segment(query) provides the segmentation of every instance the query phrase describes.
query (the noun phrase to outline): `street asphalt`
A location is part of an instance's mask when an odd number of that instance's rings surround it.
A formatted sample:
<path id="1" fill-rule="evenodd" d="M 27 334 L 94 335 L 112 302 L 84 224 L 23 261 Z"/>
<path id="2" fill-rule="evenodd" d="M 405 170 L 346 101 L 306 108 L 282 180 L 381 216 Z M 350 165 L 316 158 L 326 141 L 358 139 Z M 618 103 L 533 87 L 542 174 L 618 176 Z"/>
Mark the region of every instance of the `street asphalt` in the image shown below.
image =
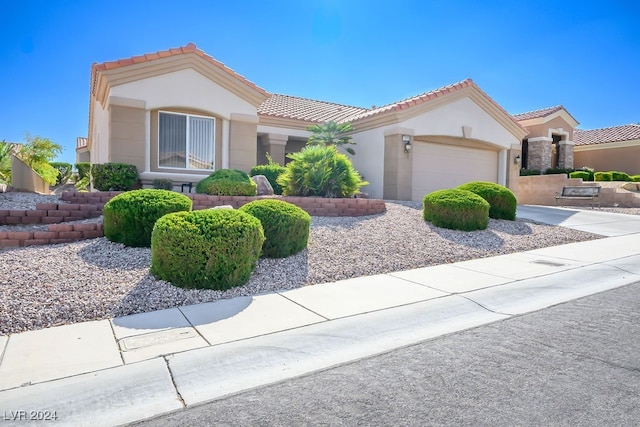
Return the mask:
<path id="1" fill-rule="evenodd" d="M 640 426 L 640 282 L 558 305 L 550 308 L 425 341 L 380 355 L 248 391 L 135 424 L 141 426 L 348 425 L 404 425 L 507 426 L 530 425 L 559 426 Z"/>

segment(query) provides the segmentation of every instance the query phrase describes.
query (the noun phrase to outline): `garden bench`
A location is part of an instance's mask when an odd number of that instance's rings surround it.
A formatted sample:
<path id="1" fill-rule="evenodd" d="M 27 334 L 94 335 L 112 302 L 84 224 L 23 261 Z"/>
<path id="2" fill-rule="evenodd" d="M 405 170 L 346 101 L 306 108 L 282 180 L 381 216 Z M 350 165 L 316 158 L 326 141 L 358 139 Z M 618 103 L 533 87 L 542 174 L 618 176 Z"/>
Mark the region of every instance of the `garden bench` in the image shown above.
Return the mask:
<path id="1" fill-rule="evenodd" d="M 597 186 L 566 186 L 562 188 L 562 193 L 556 193 L 554 197 L 557 205 L 558 201 L 562 199 L 583 200 L 591 200 L 591 205 L 593 209 L 595 203 L 597 203 L 599 208 L 599 194 L 601 187 Z"/>

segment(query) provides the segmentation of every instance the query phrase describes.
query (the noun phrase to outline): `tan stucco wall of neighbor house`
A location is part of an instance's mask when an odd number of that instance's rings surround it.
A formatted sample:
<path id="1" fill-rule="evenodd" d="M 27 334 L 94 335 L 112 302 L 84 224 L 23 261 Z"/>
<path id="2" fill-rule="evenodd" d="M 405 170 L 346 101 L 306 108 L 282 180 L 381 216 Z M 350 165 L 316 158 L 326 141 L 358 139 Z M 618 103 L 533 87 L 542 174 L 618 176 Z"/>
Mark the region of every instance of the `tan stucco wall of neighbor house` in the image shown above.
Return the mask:
<path id="1" fill-rule="evenodd" d="M 109 152 L 109 162 L 125 163 L 135 165 L 139 172 L 145 170 L 145 112 L 144 108 L 137 108 L 115 105 L 110 105 L 110 126 L 109 133 L 110 137 Z"/>
<path id="2" fill-rule="evenodd" d="M 91 134 L 90 161 L 92 164 L 103 163 L 107 163 L 109 160 L 109 121 L 110 113 L 107 107 L 104 108 L 98 101 L 94 101 L 93 116 Z"/>
<path id="3" fill-rule="evenodd" d="M 562 129 L 563 132 L 568 132 L 568 140 L 573 141 L 574 134 L 573 136 L 574 129 L 571 124 L 566 121 L 561 117 L 556 117 L 545 123 L 534 125 L 527 125 L 526 128 L 530 132 L 529 137 L 537 137 L 541 136 L 545 137 L 549 137 L 549 129 Z"/>
<path id="4" fill-rule="evenodd" d="M 254 121 L 250 121 L 245 118 L 237 118 L 230 121 L 229 132 L 229 168 L 234 169 L 238 169 L 249 173 L 252 167 L 255 166 L 257 157 L 257 119 Z"/>
<path id="5" fill-rule="evenodd" d="M 615 143 L 601 144 L 591 147 L 576 147 L 574 151 L 574 163 L 575 167 L 580 168 L 585 166 L 593 168 L 597 171 L 617 171 L 624 172 L 630 175 L 640 174 L 640 141 L 637 141 L 637 145 L 633 146 L 619 147 L 614 146 Z"/>
<path id="6" fill-rule="evenodd" d="M 402 140 L 403 134 L 394 134 L 386 135 L 384 139 L 384 177 L 383 198 L 389 200 L 411 200 L 413 163 L 411 157 L 411 153 L 406 153 L 404 148 L 405 144 Z"/>
<path id="7" fill-rule="evenodd" d="M 520 184 L 519 176 L 521 167 L 522 155 L 522 145 L 515 145 L 508 151 L 507 158 L 507 181 L 506 186 L 513 192 L 517 200 L 519 196 L 519 182 Z"/>
<path id="8" fill-rule="evenodd" d="M 11 173 L 12 177 L 12 187 L 16 190 L 40 193 L 41 194 L 50 194 L 49 184 L 43 180 L 43 178 L 21 160 L 16 157 L 17 156 L 12 155 L 12 168 Z"/>

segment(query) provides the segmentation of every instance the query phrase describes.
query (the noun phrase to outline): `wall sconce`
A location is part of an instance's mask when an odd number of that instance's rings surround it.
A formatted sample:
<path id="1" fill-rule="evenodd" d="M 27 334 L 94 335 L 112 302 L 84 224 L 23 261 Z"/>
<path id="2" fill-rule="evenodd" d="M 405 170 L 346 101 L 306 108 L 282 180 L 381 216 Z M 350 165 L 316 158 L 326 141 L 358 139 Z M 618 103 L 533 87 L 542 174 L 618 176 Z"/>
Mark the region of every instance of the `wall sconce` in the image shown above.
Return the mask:
<path id="1" fill-rule="evenodd" d="M 405 153 L 409 153 L 410 152 L 412 147 L 411 143 L 411 139 L 410 135 L 403 135 L 402 138 L 402 140 L 404 144 L 404 151 Z"/>
<path id="2" fill-rule="evenodd" d="M 521 163 L 521 157 L 520 155 L 516 155 L 514 158 L 514 165 L 520 165 Z"/>

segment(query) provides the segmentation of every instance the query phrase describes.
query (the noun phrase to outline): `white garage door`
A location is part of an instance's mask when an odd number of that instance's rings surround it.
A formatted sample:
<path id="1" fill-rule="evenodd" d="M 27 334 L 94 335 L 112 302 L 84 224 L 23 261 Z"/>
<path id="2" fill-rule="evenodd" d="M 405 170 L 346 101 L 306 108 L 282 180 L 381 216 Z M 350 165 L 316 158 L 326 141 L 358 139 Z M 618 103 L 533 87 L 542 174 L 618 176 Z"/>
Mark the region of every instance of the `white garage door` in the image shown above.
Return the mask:
<path id="1" fill-rule="evenodd" d="M 482 181 L 497 182 L 498 176 L 498 151 L 462 147 L 416 141 L 413 145 L 412 186 L 412 200 L 420 201 L 427 194 L 436 190 L 454 187 L 470 181 Z"/>

